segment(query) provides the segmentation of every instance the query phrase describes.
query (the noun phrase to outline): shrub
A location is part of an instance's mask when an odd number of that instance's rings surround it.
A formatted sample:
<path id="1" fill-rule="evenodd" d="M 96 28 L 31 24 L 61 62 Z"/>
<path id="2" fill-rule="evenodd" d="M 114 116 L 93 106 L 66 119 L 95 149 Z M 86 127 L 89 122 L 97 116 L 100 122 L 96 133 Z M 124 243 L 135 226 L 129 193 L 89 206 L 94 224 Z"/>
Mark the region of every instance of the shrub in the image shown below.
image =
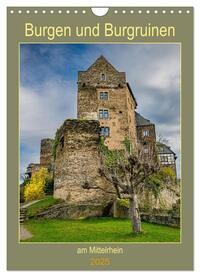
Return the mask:
<path id="1" fill-rule="evenodd" d="M 125 208 L 129 208 L 130 204 L 129 205 L 129 200 L 127 199 L 119 199 L 118 197 L 117 202 L 117 204 L 121 207 Z"/>
<path id="2" fill-rule="evenodd" d="M 45 186 L 45 184 L 48 179 L 50 179 L 50 174 L 47 169 L 42 167 L 39 171 L 35 172 L 32 176 L 29 183 L 26 186 L 24 190 L 24 197 L 25 201 L 29 201 L 39 199 L 44 197 L 45 195 L 45 190 L 44 192 Z"/>
<path id="3" fill-rule="evenodd" d="M 54 186 L 54 182 L 53 178 L 48 178 L 46 181 L 44 191 L 46 195 L 53 195 Z"/>
<path id="4" fill-rule="evenodd" d="M 24 195 L 24 191 L 27 184 L 29 183 L 30 179 L 26 177 L 23 177 L 23 182 L 24 183 L 20 184 L 20 203 L 24 203 L 25 202 Z"/>

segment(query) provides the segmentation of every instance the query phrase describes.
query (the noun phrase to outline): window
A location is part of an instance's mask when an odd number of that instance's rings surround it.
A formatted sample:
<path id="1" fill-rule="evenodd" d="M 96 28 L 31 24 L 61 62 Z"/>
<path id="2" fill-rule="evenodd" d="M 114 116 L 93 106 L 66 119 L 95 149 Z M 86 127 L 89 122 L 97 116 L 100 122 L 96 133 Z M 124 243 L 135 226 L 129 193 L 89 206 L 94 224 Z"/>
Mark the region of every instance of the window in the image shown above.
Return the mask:
<path id="1" fill-rule="evenodd" d="M 106 110 L 100 109 L 99 112 L 99 118 L 102 119 L 108 119 L 109 116 L 107 108 Z"/>
<path id="2" fill-rule="evenodd" d="M 149 136 L 149 130 L 143 130 L 143 136 Z"/>
<path id="3" fill-rule="evenodd" d="M 173 164 L 174 162 L 174 158 L 172 154 L 169 154 L 168 157 L 168 162 L 169 164 Z"/>
<path id="4" fill-rule="evenodd" d="M 65 148 L 64 147 L 64 137 L 61 137 L 60 142 L 61 149 Z"/>
<path id="5" fill-rule="evenodd" d="M 173 156 L 169 154 L 170 155 L 166 154 L 162 154 L 164 155 L 160 155 L 160 162 L 163 164 L 172 164 L 173 162 Z"/>
<path id="6" fill-rule="evenodd" d="M 106 76 L 103 72 L 101 75 L 101 81 L 106 81 Z"/>
<path id="7" fill-rule="evenodd" d="M 110 128 L 108 127 L 101 127 L 101 136 L 108 137 L 110 134 Z"/>
<path id="8" fill-rule="evenodd" d="M 100 92 L 100 100 L 108 100 L 108 92 Z"/>

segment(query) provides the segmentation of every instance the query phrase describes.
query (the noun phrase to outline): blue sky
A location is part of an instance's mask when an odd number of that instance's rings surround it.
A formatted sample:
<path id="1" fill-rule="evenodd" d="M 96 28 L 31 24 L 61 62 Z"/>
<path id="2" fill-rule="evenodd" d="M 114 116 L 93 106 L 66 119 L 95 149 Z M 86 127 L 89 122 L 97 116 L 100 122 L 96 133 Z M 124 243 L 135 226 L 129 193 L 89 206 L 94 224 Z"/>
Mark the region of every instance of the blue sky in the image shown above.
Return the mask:
<path id="1" fill-rule="evenodd" d="M 104 55 L 108 60 L 117 70 L 126 72 L 126 78 L 130 85 L 137 100 L 138 106 L 137 111 L 149 119 L 156 124 L 156 129 L 157 137 L 160 136 L 168 141 L 173 151 L 177 153 L 178 158 L 177 163 L 177 170 L 179 175 L 180 169 L 180 53 L 179 45 L 173 44 L 131 44 L 127 45 L 123 44 L 108 45 L 104 44 L 21 44 L 20 51 L 20 135 L 21 139 L 20 148 L 20 170 L 23 175 L 28 164 L 32 162 L 38 163 L 40 151 L 40 140 L 45 137 L 54 137 L 56 130 L 66 118 L 76 118 L 77 80 L 77 74 L 79 70 L 86 70 L 100 55 Z"/>

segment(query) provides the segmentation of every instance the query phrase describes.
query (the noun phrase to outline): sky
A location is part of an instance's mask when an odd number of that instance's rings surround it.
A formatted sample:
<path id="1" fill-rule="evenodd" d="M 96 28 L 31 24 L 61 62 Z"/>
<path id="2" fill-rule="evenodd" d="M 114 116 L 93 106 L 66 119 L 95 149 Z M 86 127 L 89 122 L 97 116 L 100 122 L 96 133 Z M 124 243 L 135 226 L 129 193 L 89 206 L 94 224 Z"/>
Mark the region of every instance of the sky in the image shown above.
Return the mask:
<path id="1" fill-rule="evenodd" d="M 131 87 L 138 104 L 137 111 L 156 125 L 157 140 L 160 137 L 167 140 L 172 149 L 177 155 L 177 172 L 180 177 L 180 49 L 178 44 L 21 44 L 20 49 L 20 173 L 24 174 L 29 163 L 39 163 L 40 147 L 40 140 L 47 137 L 54 138 L 55 133 L 66 118 L 76 118 L 77 114 L 77 83 L 78 71 L 85 71 L 100 55 L 104 55 L 107 60 L 119 71 L 126 72 L 126 78 Z"/>

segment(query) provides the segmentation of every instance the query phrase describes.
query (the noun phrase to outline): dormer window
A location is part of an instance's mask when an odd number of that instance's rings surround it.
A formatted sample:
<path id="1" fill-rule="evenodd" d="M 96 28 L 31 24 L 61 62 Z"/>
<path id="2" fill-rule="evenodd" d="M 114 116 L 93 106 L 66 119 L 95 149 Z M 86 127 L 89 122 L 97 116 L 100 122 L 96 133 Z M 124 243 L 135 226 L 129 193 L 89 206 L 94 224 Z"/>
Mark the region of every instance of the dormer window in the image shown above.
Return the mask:
<path id="1" fill-rule="evenodd" d="M 106 81 L 106 76 L 103 72 L 101 75 L 101 81 Z"/>

